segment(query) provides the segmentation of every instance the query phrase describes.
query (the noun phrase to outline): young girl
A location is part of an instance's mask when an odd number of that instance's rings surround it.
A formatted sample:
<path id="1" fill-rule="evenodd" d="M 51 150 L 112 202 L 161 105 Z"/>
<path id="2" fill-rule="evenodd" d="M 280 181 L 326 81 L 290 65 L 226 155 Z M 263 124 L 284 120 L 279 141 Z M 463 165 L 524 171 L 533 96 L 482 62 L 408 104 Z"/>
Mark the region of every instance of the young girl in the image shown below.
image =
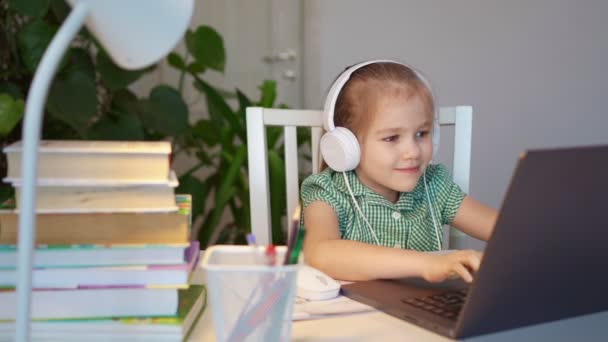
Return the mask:
<path id="1" fill-rule="evenodd" d="M 337 279 L 354 281 L 385 278 L 420 277 L 432 283 L 459 276 L 470 283 L 481 261 L 481 253 L 469 250 L 441 254 L 423 253 L 441 249 L 441 225 L 449 224 L 478 239 L 487 240 L 491 234 L 498 212 L 468 197 L 453 181 L 445 166 L 430 164 L 433 151 L 433 136 L 436 124 L 434 99 L 428 84 L 420 74 L 408 66 L 392 61 L 372 61 L 354 65 L 340 75 L 330 90 L 325 107 L 325 129 L 331 133 L 323 136 L 321 143 L 322 154 L 329 167 L 318 174 L 309 176 L 302 184 L 301 197 L 304 209 L 304 225 L 307 231 L 304 246 L 305 262 Z"/>

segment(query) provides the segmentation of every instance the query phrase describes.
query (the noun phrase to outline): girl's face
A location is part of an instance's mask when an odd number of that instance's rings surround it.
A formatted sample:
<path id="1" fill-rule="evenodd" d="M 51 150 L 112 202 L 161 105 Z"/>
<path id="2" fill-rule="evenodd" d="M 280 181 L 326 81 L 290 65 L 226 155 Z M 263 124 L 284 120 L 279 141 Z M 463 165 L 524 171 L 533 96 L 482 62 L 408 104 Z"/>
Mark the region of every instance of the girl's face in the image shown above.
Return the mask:
<path id="1" fill-rule="evenodd" d="M 358 137 L 361 147 L 361 159 L 356 171 L 361 182 L 391 202 L 396 202 L 400 192 L 409 192 L 413 190 L 431 159 L 432 153 L 432 140 L 433 114 L 427 110 L 421 97 L 403 90 L 390 89 L 395 91 L 388 91 L 378 98 L 374 106 L 370 125 L 364 129 L 365 134 Z"/>

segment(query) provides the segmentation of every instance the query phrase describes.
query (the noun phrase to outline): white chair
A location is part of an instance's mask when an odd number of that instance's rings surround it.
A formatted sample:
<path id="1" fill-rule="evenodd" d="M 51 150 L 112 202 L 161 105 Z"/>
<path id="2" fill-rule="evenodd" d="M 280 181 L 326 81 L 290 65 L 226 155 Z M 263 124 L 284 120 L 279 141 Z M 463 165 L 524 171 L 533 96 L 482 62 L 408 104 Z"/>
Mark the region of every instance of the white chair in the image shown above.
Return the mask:
<path id="1" fill-rule="evenodd" d="M 322 132 L 322 110 L 271 109 L 256 107 L 249 107 L 246 112 L 251 218 L 251 229 L 259 244 L 268 244 L 271 240 L 270 197 L 269 189 L 266 126 L 284 126 L 284 134 L 287 211 L 289 218 L 299 203 L 299 173 L 297 147 L 296 127 L 311 127 L 311 135 L 312 169 L 313 173 L 318 172 L 321 159 L 319 152 L 319 143 Z M 441 107 L 439 113 L 440 126 L 455 126 L 454 141 L 453 175 L 455 182 L 468 194 L 469 186 L 472 128 L 472 106 L 457 106 L 455 107 Z M 455 229 L 447 229 L 444 233 L 444 248 L 460 249 L 466 247 L 466 235 Z M 441 144 L 446 143 L 445 138 Z"/>

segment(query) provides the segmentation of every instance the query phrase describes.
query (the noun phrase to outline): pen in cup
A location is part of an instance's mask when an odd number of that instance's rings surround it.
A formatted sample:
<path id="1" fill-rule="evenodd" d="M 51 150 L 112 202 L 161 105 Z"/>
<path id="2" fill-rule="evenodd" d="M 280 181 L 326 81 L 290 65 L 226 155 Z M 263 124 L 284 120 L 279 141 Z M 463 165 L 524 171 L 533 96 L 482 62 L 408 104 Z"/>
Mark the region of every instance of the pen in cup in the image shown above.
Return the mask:
<path id="1" fill-rule="evenodd" d="M 285 265 L 290 264 L 290 260 L 292 259 L 291 255 L 293 251 L 294 246 L 297 240 L 298 231 L 300 230 L 300 226 L 301 206 L 297 205 L 292 216 L 291 227 L 290 226 L 291 231 L 290 231 L 288 244 L 283 263 Z"/>
<path id="2" fill-rule="evenodd" d="M 260 264 L 260 261 L 258 257 L 258 250 L 255 235 L 252 233 L 246 234 L 246 238 L 248 245 L 252 247 L 253 260 L 254 264 Z"/>
<path id="3" fill-rule="evenodd" d="M 266 247 L 265 252 L 266 261 L 265 264 L 269 266 L 275 266 L 276 264 L 276 249 L 274 245 L 272 244 L 271 244 Z"/>
<path id="4" fill-rule="evenodd" d="M 297 233 L 297 236 L 295 241 L 294 246 L 290 254 L 290 258 L 288 262 L 288 264 L 297 264 L 299 260 L 299 256 L 301 252 L 303 246 L 303 242 L 305 234 L 305 230 L 303 229 L 299 229 Z"/>

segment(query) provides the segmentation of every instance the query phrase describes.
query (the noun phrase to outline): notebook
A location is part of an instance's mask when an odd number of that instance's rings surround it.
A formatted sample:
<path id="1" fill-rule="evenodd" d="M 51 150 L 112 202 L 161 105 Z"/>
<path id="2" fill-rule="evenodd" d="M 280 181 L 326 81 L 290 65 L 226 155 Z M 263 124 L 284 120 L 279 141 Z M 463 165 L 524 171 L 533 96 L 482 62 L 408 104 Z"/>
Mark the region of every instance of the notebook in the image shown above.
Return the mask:
<path id="1" fill-rule="evenodd" d="M 527 151 L 521 155 L 502 205 L 493 234 L 486 247 L 481 265 L 471 287 L 458 279 L 439 284 L 430 284 L 418 279 L 383 280 L 360 282 L 341 286 L 344 295 L 390 314 L 446 336 L 456 338 L 463 338 L 608 310 L 608 226 L 608 145 Z"/>

